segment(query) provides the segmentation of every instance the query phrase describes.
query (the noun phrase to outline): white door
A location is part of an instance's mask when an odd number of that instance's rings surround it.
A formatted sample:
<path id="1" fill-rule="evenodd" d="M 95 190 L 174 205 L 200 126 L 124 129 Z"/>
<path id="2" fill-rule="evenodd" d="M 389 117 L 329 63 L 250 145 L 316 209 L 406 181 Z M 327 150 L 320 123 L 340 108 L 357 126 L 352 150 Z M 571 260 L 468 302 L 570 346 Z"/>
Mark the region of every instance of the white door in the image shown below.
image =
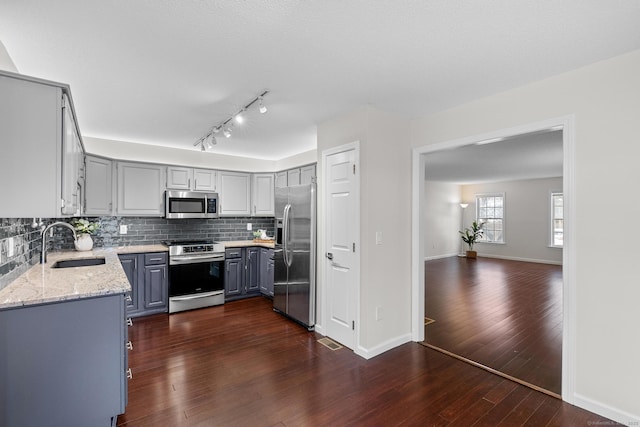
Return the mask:
<path id="1" fill-rule="evenodd" d="M 358 250 L 356 246 L 358 238 L 358 206 L 357 202 L 356 149 L 351 149 L 326 156 L 325 162 L 325 201 L 326 205 L 325 222 L 325 252 L 326 326 L 327 336 L 354 350 L 356 342 L 356 325 L 357 289 L 359 279 L 358 266 Z"/>

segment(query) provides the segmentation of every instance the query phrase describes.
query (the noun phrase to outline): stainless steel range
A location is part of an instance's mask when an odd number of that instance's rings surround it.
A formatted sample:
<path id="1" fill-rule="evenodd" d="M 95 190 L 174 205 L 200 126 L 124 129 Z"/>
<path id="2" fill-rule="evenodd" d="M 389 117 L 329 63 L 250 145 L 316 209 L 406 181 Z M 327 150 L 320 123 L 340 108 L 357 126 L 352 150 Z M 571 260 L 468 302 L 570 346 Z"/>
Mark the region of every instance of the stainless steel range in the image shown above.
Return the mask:
<path id="1" fill-rule="evenodd" d="M 224 271 L 225 249 L 224 244 L 207 241 L 168 241 L 164 244 L 169 247 L 169 313 L 177 312 L 216 305 L 224 304 Z"/>

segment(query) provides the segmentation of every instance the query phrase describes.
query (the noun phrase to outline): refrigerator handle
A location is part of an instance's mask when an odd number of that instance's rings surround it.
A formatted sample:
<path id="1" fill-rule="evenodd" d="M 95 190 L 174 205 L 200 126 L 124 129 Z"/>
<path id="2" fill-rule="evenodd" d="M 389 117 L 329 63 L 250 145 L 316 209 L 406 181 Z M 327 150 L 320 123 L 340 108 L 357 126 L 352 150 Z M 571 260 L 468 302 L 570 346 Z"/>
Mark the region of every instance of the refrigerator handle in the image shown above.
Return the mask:
<path id="1" fill-rule="evenodd" d="M 284 209 L 283 220 L 283 253 L 285 264 L 290 268 L 292 261 L 289 255 L 289 240 L 290 228 L 289 230 L 290 224 L 290 213 L 291 205 L 287 204 Z"/>

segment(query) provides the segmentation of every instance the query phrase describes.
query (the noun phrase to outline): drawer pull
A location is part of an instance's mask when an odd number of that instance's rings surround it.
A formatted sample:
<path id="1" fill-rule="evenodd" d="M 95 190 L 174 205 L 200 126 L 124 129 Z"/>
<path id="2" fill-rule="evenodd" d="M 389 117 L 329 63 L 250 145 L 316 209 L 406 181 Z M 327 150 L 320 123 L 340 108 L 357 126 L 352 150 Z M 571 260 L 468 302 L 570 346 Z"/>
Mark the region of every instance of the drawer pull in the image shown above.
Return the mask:
<path id="1" fill-rule="evenodd" d="M 132 297 L 129 295 L 126 296 L 126 301 L 131 302 L 132 302 Z"/>
<path id="2" fill-rule="evenodd" d="M 127 318 L 127 324 L 129 327 L 133 326 L 132 318 Z"/>
<path id="3" fill-rule="evenodd" d="M 128 379 L 132 379 L 132 372 L 131 368 L 128 368 L 127 371 L 127 377 Z"/>
<path id="4" fill-rule="evenodd" d="M 133 350 L 133 345 L 131 341 L 128 341 L 126 346 L 128 350 L 131 350 L 129 351 Z"/>

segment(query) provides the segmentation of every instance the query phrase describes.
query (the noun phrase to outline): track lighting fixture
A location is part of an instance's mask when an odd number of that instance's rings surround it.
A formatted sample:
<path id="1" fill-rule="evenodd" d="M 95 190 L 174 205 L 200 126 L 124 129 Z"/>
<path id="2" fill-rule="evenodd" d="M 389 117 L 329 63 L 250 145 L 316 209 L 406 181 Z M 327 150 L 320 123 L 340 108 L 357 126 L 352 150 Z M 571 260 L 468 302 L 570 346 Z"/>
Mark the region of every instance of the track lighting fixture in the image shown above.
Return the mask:
<path id="1" fill-rule="evenodd" d="M 200 145 L 201 151 L 205 151 L 208 149 L 212 149 L 217 142 L 215 134 L 222 132 L 225 137 L 230 138 L 234 122 L 241 125 L 245 120 L 246 113 L 254 104 L 258 103 L 258 111 L 262 114 L 267 113 L 267 108 L 263 102 L 263 97 L 267 95 L 269 91 L 265 90 L 250 101 L 236 113 L 232 115 L 225 120 L 212 127 L 209 133 L 195 142 L 193 145 L 196 146 Z"/>

